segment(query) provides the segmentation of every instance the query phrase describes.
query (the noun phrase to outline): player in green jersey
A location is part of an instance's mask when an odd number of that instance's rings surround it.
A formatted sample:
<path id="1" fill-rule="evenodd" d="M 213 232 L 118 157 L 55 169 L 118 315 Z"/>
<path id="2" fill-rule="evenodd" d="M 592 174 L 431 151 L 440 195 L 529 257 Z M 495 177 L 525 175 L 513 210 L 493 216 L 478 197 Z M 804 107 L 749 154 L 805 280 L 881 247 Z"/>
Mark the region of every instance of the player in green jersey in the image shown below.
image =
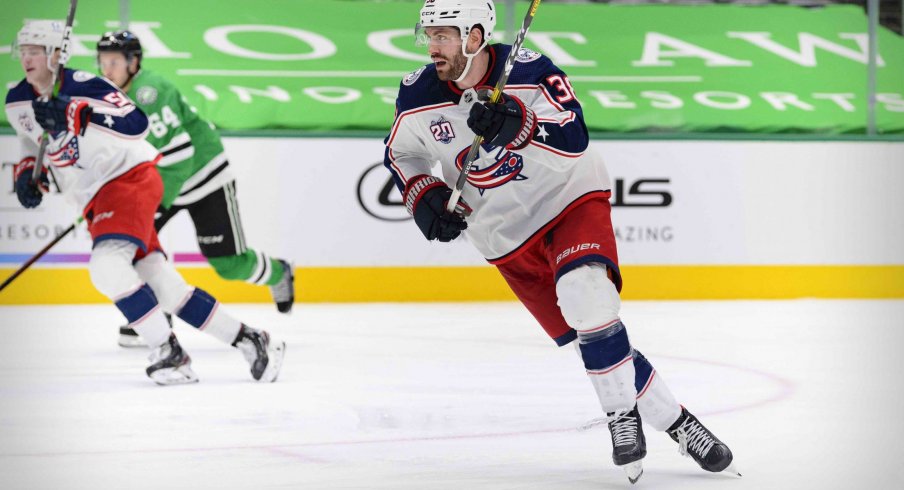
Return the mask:
<path id="1" fill-rule="evenodd" d="M 289 313 L 294 301 L 294 273 L 288 262 L 247 247 L 238 211 L 235 180 L 231 173 L 221 140 L 213 125 L 200 117 L 173 84 L 160 76 L 141 67 L 142 47 L 137 37 L 127 29 L 104 34 L 97 43 L 98 65 L 103 75 L 122 89 L 149 118 L 149 131 L 147 140 L 161 152 L 162 158 L 157 167 L 164 183 L 164 195 L 154 224 L 158 231 L 179 211 L 187 209 L 194 224 L 200 250 L 221 278 L 269 286 L 279 312 Z M 135 332 L 124 326 L 120 331 L 120 346 L 141 345 Z"/>

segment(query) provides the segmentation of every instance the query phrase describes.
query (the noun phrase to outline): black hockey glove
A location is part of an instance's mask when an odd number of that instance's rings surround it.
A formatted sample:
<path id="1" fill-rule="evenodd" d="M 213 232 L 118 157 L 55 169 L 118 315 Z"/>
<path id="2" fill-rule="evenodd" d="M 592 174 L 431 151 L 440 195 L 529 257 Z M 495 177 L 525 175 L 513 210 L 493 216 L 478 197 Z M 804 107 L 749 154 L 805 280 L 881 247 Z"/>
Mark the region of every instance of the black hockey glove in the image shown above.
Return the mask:
<path id="1" fill-rule="evenodd" d="M 86 101 L 76 101 L 64 96 L 53 97 L 46 101 L 38 99 L 34 100 L 32 104 L 36 120 L 46 132 L 58 132 L 67 131 L 75 135 L 83 135 L 86 129 L 93 111 Z"/>
<path id="2" fill-rule="evenodd" d="M 446 210 L 446 206 L 452 194 L 452 190 L 438 178 L 427 175 L 417 175 L 409 181 L 404 192 L 406 207 L 425 237 L 429 240 L 437 239 L 442 242 L 448 242 L 458 237 L 467 227 L 466 217 L 471 214 L 471 209 L 463 200 L 459 200 L 454 213 L 450 213 Z"/>
<path id="3" fill-rule="evenodd" d="M 509 149 L 517 150 L 525 147 L 530 141 L 537 127 L 536 113 L 530 108 L 525 106 L 521 100 L 515 96 L 503 94 L 497 104 L 488 102 L 490 91 L 482 87 L 478 92 L 478 99 L 488 101 L 481 103 L 474 103 L 471 107 L 467 125 L 474 133 L 483 137 L 485 141 L 494 146 L 504 146 Z"/>
<path id="4" fill-rule="evenodd" d="M 40 177 L 36 182 L 32 177 L 35 158 L 28 158 L 14 166 L 14 187 L 19 201 L 22 206 L 26 208 L 35 208 L 42 202 L 43 194 L 49 190 L 49 182 L 47 177 L 46 170 L 42 171 Z"/>

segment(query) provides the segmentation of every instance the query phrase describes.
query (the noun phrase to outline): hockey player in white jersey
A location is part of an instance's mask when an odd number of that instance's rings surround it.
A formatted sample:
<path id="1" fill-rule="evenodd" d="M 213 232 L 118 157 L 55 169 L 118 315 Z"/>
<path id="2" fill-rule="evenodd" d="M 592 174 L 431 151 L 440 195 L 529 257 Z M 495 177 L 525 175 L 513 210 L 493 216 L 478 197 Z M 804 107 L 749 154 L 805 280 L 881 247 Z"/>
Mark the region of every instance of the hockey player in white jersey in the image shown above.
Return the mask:
<path id="1" fill-rule="evenodd" d="M 497 14 L 492 0 L 426 0 L 416 32 L 419 45 L 425 46 L 433 62 L 402 78 L 394 123 L 385 141 L 385 163 L 418 227 L 428 240 L 451 241 L 462 233 L 501 273 L 514 292 L 559 346 L 574 342 L 604 411 L 611 434 L 615 464 L 623 467 L 632 483 L 641 476 L 646 447 L 641 420 L 678 442 L 680 453 L 690 455 L 703 469 L 713 472 L 732 470 L 732 452 L 677 401 L 646 358 L 630 344 L 625 324 L 619 318 L 621 277 L 610 213 L 610 180 L 602 159 L 590 148 L 582 110 L 568 77 L 545 56 L 526 49 L 520 50 L 499 103 L 483 102 L 503 71 L 511 46 L 491 43 Z M 445 210 L 452 193 L 446 182 L 456 182 L 475 133 L 485 138 L 454 214 Z M 436 162 L 440 163 L 442 179 L 431 175 Z"/>
<path id="2" fill-rule="evenodd" d="M 250 365 L 253 379 L 273 382 L 279 373 L 286 344 L 271 339 L 267 332 L 250 328 L 226 313 L 217 300 L 203 290 L 189 286 L 165 257 L 152 222 L 164 188 L 155 166 L 161 154 L 143 138 L 148 130 L 148 120 L 132 101 L 107 80 L 85 71 L 58 68 L 59 47 L 63 38 L 64 23 L 57 21 L 33 21 L 24 26 L 17 35 L 16 50 L 26 77 L 7 93 L 5 111 L 19 138 L 22 157 L 15 167 L 15 190 L 20 203 L 27 208 L 38 207 L 49 184 L 46 167 L 37 180 L 32 175 L 44 130 L 49 136 L 46 155 L 54 181 L 69 200 L 82 212 L 93 240 L 89 265 L 90 279 L 99 292 L 110 298 L 152 349 L 147 375 L 158 384 L 192 383 L 198 380 L 190 365 L 191 361 L 170 329 L 163 312 L 174 314 L 189 324 L 240 350 Z M 56 80 L 59 94 L 48 99 L 40 96 L 51 92 Z"/>

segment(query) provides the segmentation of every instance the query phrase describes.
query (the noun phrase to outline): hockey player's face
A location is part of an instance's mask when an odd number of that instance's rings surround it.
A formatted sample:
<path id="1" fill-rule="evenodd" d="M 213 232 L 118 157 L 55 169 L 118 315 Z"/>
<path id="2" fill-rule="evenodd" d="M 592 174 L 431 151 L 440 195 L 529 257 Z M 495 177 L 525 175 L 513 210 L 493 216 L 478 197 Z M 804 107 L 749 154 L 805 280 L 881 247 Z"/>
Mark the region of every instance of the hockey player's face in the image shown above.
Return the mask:
<path id="1" fill-rule="evenodd" d="M 19 49 L 20 62 L 28 83 L 42 86 L 48 84 L 52 74 L 47 65 L 47 55 L 44 46 L 32 45 L 21 45 Z"/>
<path id="2" fill-rule="evenodd" d="M 121 88 L 129 79 L 128 64 L 124 54 L 117 52 L 100 52 L 98 55 L 98 64 L 103 76 L 110 80 L 117 86 Z"/>
<path id="3" fill-rule="evenodd" d="M 467 62 L 467 58 L 462 53 L 461 38 L 458 29 L 453 27 L 432 27 L 425 30 L 428 37 L 428 53 L 435 65 L 439 79 L 445 81 L 458 79 L 463 72 Z"/>

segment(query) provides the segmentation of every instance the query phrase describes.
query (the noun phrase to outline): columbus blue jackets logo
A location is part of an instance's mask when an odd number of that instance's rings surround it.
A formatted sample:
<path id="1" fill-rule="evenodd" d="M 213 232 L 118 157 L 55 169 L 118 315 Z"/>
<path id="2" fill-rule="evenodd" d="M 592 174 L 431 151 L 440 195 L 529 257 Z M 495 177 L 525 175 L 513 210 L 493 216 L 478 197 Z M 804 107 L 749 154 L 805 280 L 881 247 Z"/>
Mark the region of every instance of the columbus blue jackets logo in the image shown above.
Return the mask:
<path id="1" fill-rule="evenodd" d="M 482 155 L 478 156 L 473 164 L 467 179 L 470 184 L 477 188 L 481 196 L 488 189 L 496 188 L 512 181 L 526 180 L 528 177 L 522 174 L 524 164 L 522 156 L 505 148 L 486 145 L 481 145 Z M 455 160 L 456 166 L 460 171 L 471 147 L 465 147 L 458 154 Z"/>
<path id="2" fill-rule="evenodd" d="M 539 59 L 541 56 L 541 54 L 526 48 L 520 48 L 516 56 L 516 60 L 521 63 L 527 63 Z"/>
<path id="3" fill-rule="evenodd" d="M 413 85 L 428 66 L 426 65 L 410 73 L 403 78 L 402 83 L 407 86 Z"/>
<path id="4" fill-rule="evenodd" d="M 73 79 L 77 82 L 84 82 L 92 79 L 97 77 L 92 73 L 86 71 L 78 70 L 72 74 Z"/>
<path id="5" fill-rule="evenodd" d="M 454 130 L 451 123 L 441 116 L 439 119 L 431 122 L 430 130 L 433 135 L 435 140 L 448 145 L 455 137 Z"/>

